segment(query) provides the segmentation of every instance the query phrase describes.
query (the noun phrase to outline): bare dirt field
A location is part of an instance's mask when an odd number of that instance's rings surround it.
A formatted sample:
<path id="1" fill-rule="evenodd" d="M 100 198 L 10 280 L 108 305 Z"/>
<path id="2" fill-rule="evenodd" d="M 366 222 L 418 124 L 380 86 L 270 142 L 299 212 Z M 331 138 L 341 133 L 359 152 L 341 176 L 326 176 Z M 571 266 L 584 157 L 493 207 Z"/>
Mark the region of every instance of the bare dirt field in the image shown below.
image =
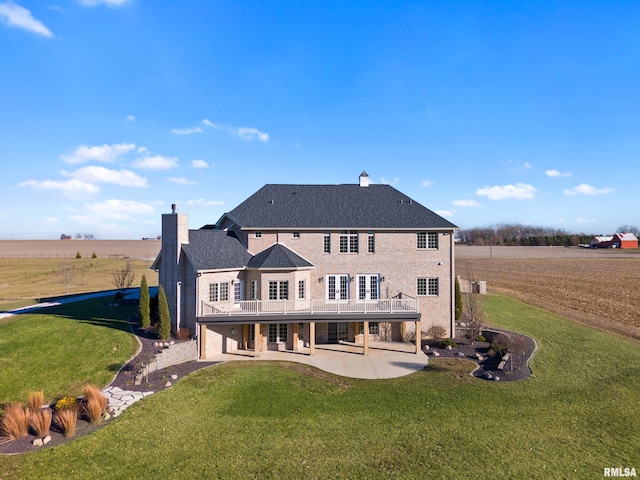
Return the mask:
<path id="1" fill-rule="evenodd" d="M 161 249 L 161 241 L 157 240 L 35 240 L 16 241 L 12 240 L 1 240 L 0 245 L 0 258 L 75 258 L 78 251 L 83 258 L 91 258 L 94 252 L 98 258 L 127 258 L 149 260 L 154 260 Z"/>
<path id="2" fill-rule="evenodd" d="M 555 312 L 571 319 L 600 328 L 640 339 L 640 296 L 637 289 L 640 284 L 640 256 L 637 251 L 621 251 L 552 247 L 494 247 L 491 253 L 487 247 L 456 247 L 456 272 L 463 278 L 487 281 L 487 291 L 510 295 L 526 302 Z"/>

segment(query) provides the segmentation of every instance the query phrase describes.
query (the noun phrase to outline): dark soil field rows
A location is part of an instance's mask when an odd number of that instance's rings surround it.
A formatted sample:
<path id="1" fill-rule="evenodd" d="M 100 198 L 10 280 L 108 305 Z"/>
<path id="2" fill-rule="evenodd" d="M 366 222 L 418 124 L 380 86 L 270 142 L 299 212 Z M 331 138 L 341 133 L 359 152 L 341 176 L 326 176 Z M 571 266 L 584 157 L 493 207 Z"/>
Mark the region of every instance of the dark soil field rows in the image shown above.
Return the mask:
<path id="1" fill-rule="evenodd" d="M 84 258 L 89 258 L 95 253 L 98 258 L 130 258 L 151 260 L 155 259 L 161 248 L 161 242 L 157 240 L 35 240 L 1 240 L 0 245 L 0 258 L 74 258 L 78 252 Z"/>
<path id="2" fill-rule="evenodd" d="M 598 257 L 502 258 L 456 258 L 456 273 L 463 278 L 486 280 L 488 291 L 506 294 L 560 314 L 574 320 L 628 336 L 640 338 L 640 296 L 637 289 L 640 284 L 640 259 L 633 255 L 619 257 L 602 254 Z"/>

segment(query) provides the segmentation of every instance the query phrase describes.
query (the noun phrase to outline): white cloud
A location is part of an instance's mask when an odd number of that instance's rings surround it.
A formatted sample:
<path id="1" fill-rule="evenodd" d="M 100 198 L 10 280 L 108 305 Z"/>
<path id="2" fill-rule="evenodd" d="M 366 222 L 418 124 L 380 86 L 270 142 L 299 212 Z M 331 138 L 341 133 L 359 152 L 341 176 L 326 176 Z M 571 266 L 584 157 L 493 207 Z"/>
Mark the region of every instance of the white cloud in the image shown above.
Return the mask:
<path id="1" fill-rule="evenodd" d="M 200 183 L 196 181 L 191 181 L 185 178 L 181 177 L 171 177 L 167 179 L 170 182 L 183 185 L 196 185 Z"/>
<path id="2" fill-rule="evenodd" d="M 62 192 L 66 197 L 76 199 L 94 195 L 100 191 L 99 187 L 91 183 L 86 182 L 74 178 L 66 181 L 55 181 L 49 180 L 39 181 L 31 180 L 20 183 L 18 186 L 22 187 L 27 186 L 37 190 L 56 190 Z"/>
<path id="3" fill-rule="evenodd" d="M 110 7 L 119 6 L 126 4 L 129 0 L 79 0 L 79 3 L 84 6 L 95 7 L 102 4 L 106 5 Z"/>
<path id="4" fill-rule="evenodd" d="M 100 183 L 109 183 L 121 186 L 142 187 L 148 187 L 147 179 L 138 175 L 130 170 L 113 170 L 98 166 L 85 166 L 73 172 L 62 172 L 63 175 L 79 179 L 87 182 Z"/>
<path id="5" fill-rule="evenodd" d="M 178 166 L 178 161 L 176 157 L 166 157 L 159 155 L 153 156 L 147 156 L 139 159 L 134 162 L 133 166 L 137 168 L 153 170 L 167 170 Z"/>
<path id="6" fill-rule="evenodd" d="M 608 187 L 598 189 L 590 185 L 584 183 L 577 186 L 572 189 L 565 189 L 563 192 L 564 195 L 577 195 L 581 194 L 586 195 L 599 195 L 613 193 L 615 189 Z"/>
<path id="7" fill-rule="evenodd" d="M 203 132 L 201 128 L 196 126 L 197 127 L 189 128 L 174 128 L 171 132 L 177 135 L 190 135 L 195 133 L 199 133 Z"/>
<path id="8" fill-rule="evenodd" d="M 422 181 L 422 186 L 425 187 L 429 187 L 433 185 L 433 182 L 429 180 L 426 180 Z"/>
<path id="9" fill-rule="evenodd" d="M 108 163 L 115 162 L 118 158 L 127 153 L 136 149 L 136 145 L 134 144 L 121 143 L 110 145 L 105 144 L 101 146 L 92 146 L 80 145 L 71 155 L 60 155 L 61 159 L 67 163 L 73 164 L 78 163 L 85 163 L 91 161 L 96 161 Z"/>
<path id="10" fill-rule="evenodd" d="M 551 169 L 545 171 L 545 175 L 546 175 L 553 178 L 556 177 L 570 177 L 573 175 L 569 172 L 561 172 L 557 170 L 553 169 Z"/>
<path id="11" fill-rule="evenodd" d="M 453 200 L 452 204 L 459 207 L 481 207 L 480 203 L 476 200 L 471 200 L 464 199 L 460 200 Z"/>
<path id="12" fill-rule="evenodd" d="M 485 196 L 491 200 L 516 199 L 520 200 L 525 199 L 533 199 L 537 190 L 531 185 L 520 183 L 513 185 L 486 187 L 477 190 L 476 194 L 480 196 Z"/>
<path id="13" fill-rule="evenodd" d="M 128 115 L 124 121 L 128 123 L 135 122 L 136 119 L 134 115 Z"/>
<path id="14" fill-rule="evenodd" d="M 380 181 L 381 181 L 382 184 L 395 185 L 396 185 L 399 183 L 399 179 L 398 177 L 394 177 L 394 179 L 390 181 L 382 177 Z M 376 182 L 371 182 L 374 183 Z"/>
<path id="15" fill-rule="evenodd" d="M 44 222 L 50 225 L 54 225 L 59 223 L 59 219 L 55 217 L 46 217 Z"/>
<path id="16" fill-rule="evenodd" d="M 203 160 L 199 159 L 195 159 L 197 160 L 192 160 L 191 165 L 194 168 L 202 169 L 204 168 L 208 168 L 209 166 L 207 162 Z"/>
<path id="17" fill-rule="evenodd" d="M 263 142 L 267 142 L 269 139 L 269 134 L 252 127 L 237 127 L 229 125 L 220 124 L 216 124 L 212 122 L 207 119 L 203 119 L 202 122 L 204 125 L 215 129 L 223 130 L 231 134 L 238 136 L 243 139 L 250 140 L 257 139 Z"/>
<path id="18" fill-rule="evenodd" d="M 578 218 L 576 221 L 577 223 L 582 224 L 587 224 L 596 223 L 596 220 L 594 219 L 590 219 Z"/>
<path id="19" fill-rule="evenodd" d="M 452 217 L 454 216 L 453 212 L 446 210 L 436 210 L 435 213 L 443 217 Z"/>
<path id="20" fill-rule="evenodd" d="M 267 133 L 259 131 L 258 129 L 249 127 L 241 127 L 237 129 L 237 135 L 242 138 L 250 140 L 257 138 L 263 142 L 268 142 L 269 136 Z"/>
<path id="21" fill-rule="evenodd" d="M 21 6 L 11 2 L 8 3 L 0 4 L 0 19 L 9 26 L 19 28 L 34 33 L 48 37 L 52 37 L 53 35 L 51 31 L 41 22 L 33 17 L 29 10 Z"/>
<path id="22" fill-rule="evenodd" d="M 87 212 L 103 216 L 103 218 L 115 218 L 133 215 L 151 215 L 155 213 L 155 210 L 152 206 L 145 203 L 136 202 L 132 200 L 124 200 L 110 199 L 103 202 L 94 203 L 85 205 L 85 209 Z"/>
<path id="23" fill-rule="evenodd" d="M 189 200 L 187 203 L 188 206 L 198 205 L 201 206 L 217 206 L 224 205 L 224 201 L 213 200 L 197 199 L 195 200 Z"/>

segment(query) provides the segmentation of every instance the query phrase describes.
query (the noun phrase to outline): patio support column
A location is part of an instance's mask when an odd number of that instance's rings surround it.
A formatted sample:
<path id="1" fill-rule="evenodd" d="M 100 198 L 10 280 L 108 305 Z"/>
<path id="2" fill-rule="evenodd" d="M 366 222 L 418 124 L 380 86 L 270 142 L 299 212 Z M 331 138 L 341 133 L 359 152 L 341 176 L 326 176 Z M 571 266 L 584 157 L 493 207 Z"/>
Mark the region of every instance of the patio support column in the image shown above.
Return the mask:
<path id="1" fill-rule="evenodd" d="M 369 322 L 364 320 L 363 325 L 363 354 L 366 355 L 368 354 L 368 346 L 369 334 Z"/>
<path id="2" fill-rule="evenodd" d="M 416 354 L 420 354 L 421 352 L 421 337 L 420 322 L 418 319 L 415 323 L 415 329 L 416 349 Z"/>
<path id="3" fill-rule="evenodd" d="M 206 336 L 207 326 L 204 324 L 200 324 L 199 341 L 200 343 L 199 348 L 200 346 L 199 358 L 202 359 L 206 359 Z"/>
<path id="4" fill-rule="evenodd" d="M 247 324 L 243 324 L 242 328 L 243 332 L 242 337 L 242 347 L 243 351 L 248 349 L 249 329 L 249 325 Z"/>
<path id="5" fill-rule="evenodd" d="M 254 340 L 254 357 L 259 357 L 260 349 L 261 351 L 262 341 L 261 328 L 261 324 L 257 323 L 256 323 L 254 327 L 255 331 Z"/>
<path id="6" fill-rule="evenodd" d="M 315 351 L 315 322 L 310 322 L 309 325 L 309 342 L 310 356 L 314 355 Z"/>
<path id="7" fill-rule="evenodd" d="M 298 330 L 299 326 L 298 322 L 293 324 L 292 340 L 293 344 L 292 345 L 292 350 L 295 352 L 299 351 L 298 350 L 298 340 L 299 334 Z"/>

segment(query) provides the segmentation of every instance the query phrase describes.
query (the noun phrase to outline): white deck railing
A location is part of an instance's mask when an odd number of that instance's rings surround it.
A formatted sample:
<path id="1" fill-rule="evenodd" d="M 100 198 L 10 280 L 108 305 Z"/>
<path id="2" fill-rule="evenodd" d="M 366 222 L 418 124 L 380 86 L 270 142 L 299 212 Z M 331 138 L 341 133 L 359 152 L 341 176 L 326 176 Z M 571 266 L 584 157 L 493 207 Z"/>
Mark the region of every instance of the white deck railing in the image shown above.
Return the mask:
<path id="1" fill-rule="evenodd" d="M 200 308 L 200 316 L 264 315 L 312 314 L 375 314 L 410 313 L 418 312 L 418 306 L 417 299 L 408 297 L 400 299 L 360 300 L 329 301 L 325 300 L 260 300 L 233 302 L 202 302 Z"/>

